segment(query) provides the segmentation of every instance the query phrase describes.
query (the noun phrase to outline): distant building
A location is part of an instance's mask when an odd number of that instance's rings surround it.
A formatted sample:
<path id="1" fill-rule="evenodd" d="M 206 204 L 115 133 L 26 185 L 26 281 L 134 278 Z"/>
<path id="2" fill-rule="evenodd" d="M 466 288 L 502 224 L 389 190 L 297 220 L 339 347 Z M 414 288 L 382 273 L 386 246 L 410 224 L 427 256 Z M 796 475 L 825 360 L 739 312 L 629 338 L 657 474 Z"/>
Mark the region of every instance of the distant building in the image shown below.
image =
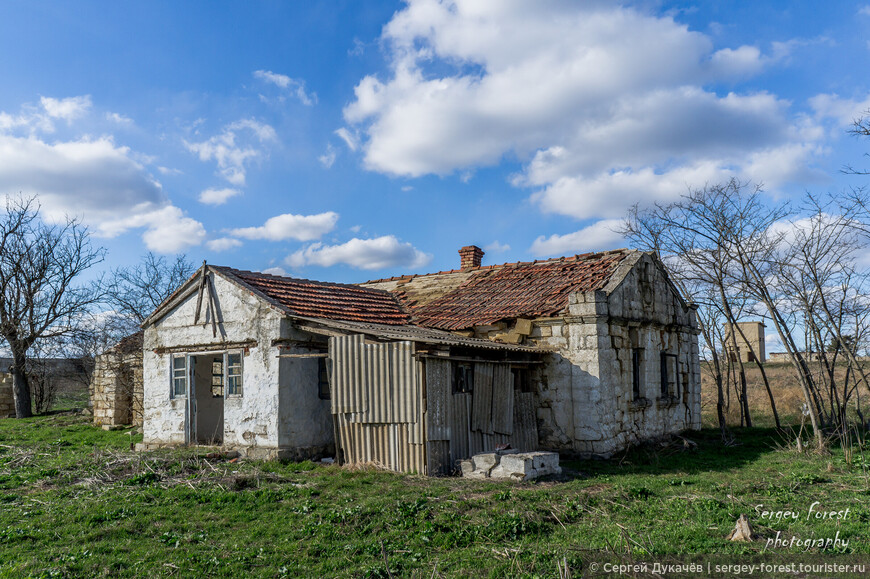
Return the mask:
<path id="1" fill-rule="evenodd" d="M 738 357 L 743 362 L 762 362 L 766 361 L 764 323 L 751 320 L 750 322 L 738 322 L 736 325 L 739 331 L 735 331 L 735 337 L 738 351 L 734 352 L 731 337 L 731 327 L 726 325 L 725 332 L 725 351 L 728 352 L 732 361 L 737 361 Z"/>

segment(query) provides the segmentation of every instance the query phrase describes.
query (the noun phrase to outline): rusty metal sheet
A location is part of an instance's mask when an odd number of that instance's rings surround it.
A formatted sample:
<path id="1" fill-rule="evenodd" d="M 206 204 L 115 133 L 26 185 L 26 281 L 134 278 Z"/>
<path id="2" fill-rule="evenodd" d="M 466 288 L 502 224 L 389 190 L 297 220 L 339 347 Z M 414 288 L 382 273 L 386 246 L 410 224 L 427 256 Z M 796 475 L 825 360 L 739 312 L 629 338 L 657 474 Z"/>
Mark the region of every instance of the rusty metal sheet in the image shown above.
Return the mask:
<path id="1" fill-rule="evenodd" d="M 472 415 L 471 426 L 472 430 L 489 434 L 493 434 L 492 423 L 492 384 L 494 369 L 494 364 L 488 363 L 476 363 L 474 366 L 474 379 L 472 397 Z"/>
<path id="2" fill-rule="evenodd" d="M 513 410 L 514 404 L 514 380 L 509 366 L 505 364 L 497 364 L 494 369 L 492 385 L 492 428 L 495 433 L 506 435 L 511 435 L 513 431 L 514 414 Z"/>

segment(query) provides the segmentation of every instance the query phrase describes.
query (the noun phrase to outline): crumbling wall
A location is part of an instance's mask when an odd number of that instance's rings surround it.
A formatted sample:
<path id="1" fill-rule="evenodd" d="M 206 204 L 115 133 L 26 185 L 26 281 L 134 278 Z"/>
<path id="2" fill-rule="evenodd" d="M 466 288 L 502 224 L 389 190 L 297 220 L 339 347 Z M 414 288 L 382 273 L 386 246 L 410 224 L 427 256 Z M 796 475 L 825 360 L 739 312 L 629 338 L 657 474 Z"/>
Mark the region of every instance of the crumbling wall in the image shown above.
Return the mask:
<path id="1" fill-rule="evenodd" d="M 203 296 L 200 319 L 195 324 L 197 296 L 195 291 L 168 313 L 144 330 L 144 447 L 187 444 L 189 434 L 189 402 L 186 396 L 171 396 L 171 365 L 174 354 L 179 356 L 226 351 L 242 352 L 243 383 L 241 396 L 226 395 L 224 399 L 224 446 L 240 450 L 250 456 L 267 458 L 285 456 L 279 433 L 279 351 L 274 342 L 281 337 L 283 315 L 262 300 L 212 272 L 211 280 L 218 312 L 215 332 L 205 306 L 210 299 L 208 292 Z"/>
<path id="2" fill-rule="evenodd" d="M 96 357 L 91 386 L 91 395 L 94 423 L 98 425 L 114 426 L 123 425 L 141 426 L 143 422 L 143 363 L 141 347 L 136 351 L 127 353 L 121 352 L 114 348 Z"/>
<path id="3" fill-rule="evenodd" d="M 15 417 L 14 396 L 12 386 L 12 375 L 9 373 L 0 373 L 0 418 L 6 418 Z"/>
<path id="4" fill-rule="evenodd" d="M 603 290 L 570 294 L 567 314 L 559 317 L 522 320 L 475 328 L 474 336 L 525 345 L 535 345 L 550 351 L 535 374 L 539 441 L 541 448 L 582 455 L 610 455 L 636 442 L 686 430 L 700 428 L 700 368 L 695 311 L 686 306 L 666 277 L 663 270 L 648 254 L 638 254 L 624 262 Z M 675 391 L 667 397 L 661 397 L 660 356 L 662 352 L 675 357 Z M 636 400 L 633 389 L 632 351 L 640 349 L 645 357 L 641 365 L 642 394 Z"/>

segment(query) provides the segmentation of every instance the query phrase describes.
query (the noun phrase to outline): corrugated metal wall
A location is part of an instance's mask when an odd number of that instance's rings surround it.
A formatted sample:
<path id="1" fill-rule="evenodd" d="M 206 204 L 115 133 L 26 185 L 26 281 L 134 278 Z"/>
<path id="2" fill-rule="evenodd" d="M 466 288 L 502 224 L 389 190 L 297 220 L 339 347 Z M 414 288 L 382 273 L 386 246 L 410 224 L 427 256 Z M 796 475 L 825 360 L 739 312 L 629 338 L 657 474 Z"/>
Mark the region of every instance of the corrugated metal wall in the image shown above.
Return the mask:
<path id="1" fill-rule="evenodd" d="M 362 335 L 330 338 L 330 356 L 332 360 L 332 407 L 339 433 L 339 444 L 348 463 L 373 462 L 400 472 L 418 472 L 432 475 L 450 474 L 457 468 L 457 461 L 481 452 L 494 451 L 497 445 L 508 444 L 523 451 L 536 450 L 538 443 L 534 394 L 516 392 L 509 364 L 480 362 L 474 363 L 474 384 L 472 393 L 453 393 L 453 361 L 434 358 L 418 361 L 414 358 L 412 342 L 366 344 Z"/>
<path id="2" fill-rule="evenodd" d="M 330 338 L 330 353 L 333 369 L 331 389 L 332 395 L 332 412 L 337 422 L 341 447 L 346 461 L 352 463 L 373 462 L 401 472 L 426 472 L 423 402 L 419 377 L 420 369 L 413 355 L 413 345 L 409 342 L 366 344 L 362 335 Z"/>
<path id="3" fill-rule="evenodd" d="M 456 469 L 457 461 L 479 453 L 494 451 L 497 445 L 506 444 L 524 451 L 537 450 L 538 442 L 534 394 L 515 391 L 513 377 L 508 364 L 476 362 L 474 370 L 473 393 L 452 393 L 452 379 L 453 363 L 448 360 L 426 359 L 427 431 L 430 441 L 449 441 L 448 445 L 429 443 L 429 474 L 450 474 Z"/>

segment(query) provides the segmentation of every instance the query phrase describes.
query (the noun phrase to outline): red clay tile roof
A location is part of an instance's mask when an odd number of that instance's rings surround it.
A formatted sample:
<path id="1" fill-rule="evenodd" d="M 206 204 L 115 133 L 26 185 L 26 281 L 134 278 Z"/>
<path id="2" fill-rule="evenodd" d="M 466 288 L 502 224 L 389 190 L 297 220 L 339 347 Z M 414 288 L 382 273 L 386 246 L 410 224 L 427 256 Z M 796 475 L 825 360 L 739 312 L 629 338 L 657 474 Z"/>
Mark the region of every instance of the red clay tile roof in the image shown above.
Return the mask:
<path id="1" fill-rule="evenodd" d="M 415 307 L 411 301 L 405 303 L 412 311 L 414 323 L 422 326 L 447 330 L 461 330 L 477 325 L 488 325 L 509 318 L 551 316 L 567 308 L 569 294 L 579 291 L 593 291 L 604 287 L 617 267 L 631 252 L 626 249 L 608 252 L 586 254 L 540 262 L 531 262 L 480 267 L 479 272 L 456 289 L 422 306 Z M 397 294 L 403 301 L 407 299 L 400 289 Z"/>
<path id="2" fill-rule="evenodd" d="M 307 317 L 377 323 L 393 325 L 401 325 L 410 323 L 410 316 L 403 310 L 396 297 L 389 292 L 357 286 L 284 277 L 223 267 L 209 266 L 211 268 L 233 277 L 279 304 L 289 313 Z"/>

